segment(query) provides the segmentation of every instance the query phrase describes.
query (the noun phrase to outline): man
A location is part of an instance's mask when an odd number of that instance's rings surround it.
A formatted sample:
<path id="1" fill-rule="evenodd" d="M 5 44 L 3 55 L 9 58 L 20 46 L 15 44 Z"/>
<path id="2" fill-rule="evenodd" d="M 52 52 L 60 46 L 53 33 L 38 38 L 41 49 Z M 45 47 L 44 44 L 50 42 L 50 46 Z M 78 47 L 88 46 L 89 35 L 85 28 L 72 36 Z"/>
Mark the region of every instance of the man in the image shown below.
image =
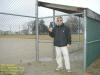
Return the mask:
<path id="1" fill-rule="evenodd" d="M 57 18 L 57 25 L 52 29 L 53 28 L 49 28 L 49 35 L 54 38 L 54 44 L 56 51 L 56 59 L 58 66 L 56 69 L 57 70 L 62 70 L 63 69 L 62 56 L 63 55 L 65 66 L 67 72 L 71 72 L 70 63 L 68 49 L 70 47 L 71 41 L 71 36 L 70 29 L 66 26 L 65 26 L 63 22 L 63 18 L 60 16 L 58 17 Z"/>

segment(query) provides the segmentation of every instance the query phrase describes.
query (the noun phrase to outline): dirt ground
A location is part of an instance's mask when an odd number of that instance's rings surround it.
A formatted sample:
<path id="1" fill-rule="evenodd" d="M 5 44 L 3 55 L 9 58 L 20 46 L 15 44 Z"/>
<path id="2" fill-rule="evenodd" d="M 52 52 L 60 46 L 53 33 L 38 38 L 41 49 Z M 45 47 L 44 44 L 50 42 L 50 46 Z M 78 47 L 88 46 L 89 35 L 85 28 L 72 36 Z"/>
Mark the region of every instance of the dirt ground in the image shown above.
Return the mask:
<path id="1" fill-rule="evenodd" d="M 38 62 L 35 61 L 35 55 L 36 57 L 35 52 L 36 54 L 35 47 L 35 40 L 33 39 L 27 39 L 13 38 L 9 39 L 11 38 L 0 38 L 0 64 L 16 64 L 22 66 L 24 66 L 24 70 L 23 74 L 20 75 L 95 75 L 93 74 L 88 73 L 84 72 L 83 71 L 83 52 L 81 48 L 80 46 L 79 48 L 79 44 L 72 44 L 71 48 L 69 50 L 70 55 L 70 59 L 72 71 L 72 73 L 67 73 L 65 70 L 61 71 L 55 71 L 55 70 L 57 66 L 55 58 L 53 60 L 52 56 L 53 57 L 52 55 L 53 45 L 52 43 L 40 43 L 39 45 L 39 49 L 40 61 Z"/>
<path id="2" fill-rule="evenodd" d="M 92 65 L 88 67 L 87 72 L 94 75 L 100 75 L 100 57 L 98 58 L 94 61 L 94 63 L 90 64 Z"/>

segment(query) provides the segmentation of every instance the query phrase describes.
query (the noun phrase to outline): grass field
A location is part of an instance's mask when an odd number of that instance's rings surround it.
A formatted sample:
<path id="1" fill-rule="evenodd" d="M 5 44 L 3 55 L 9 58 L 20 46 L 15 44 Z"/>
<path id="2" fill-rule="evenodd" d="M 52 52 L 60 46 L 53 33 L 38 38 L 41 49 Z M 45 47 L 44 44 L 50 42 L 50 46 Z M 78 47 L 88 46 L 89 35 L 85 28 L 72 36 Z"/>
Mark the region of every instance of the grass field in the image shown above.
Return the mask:
<path id="1" fill-rule="evenodd" d="M 0 35 L 0 38 L 16 38 L 29 39 L 35 39 L 37 37 L 34 35 Z M 39 35 L 39 40 L 52 40 L 52 38 L 48 35 Z M 72 41 L 74 42 L 79 41 L 79 35 L 77 34 L 72 34 L 71 38 L 72 36 Z M 81 33 L 80 37 L 80 41 L 84 40 L 83 39 L 83 35 Z"/>

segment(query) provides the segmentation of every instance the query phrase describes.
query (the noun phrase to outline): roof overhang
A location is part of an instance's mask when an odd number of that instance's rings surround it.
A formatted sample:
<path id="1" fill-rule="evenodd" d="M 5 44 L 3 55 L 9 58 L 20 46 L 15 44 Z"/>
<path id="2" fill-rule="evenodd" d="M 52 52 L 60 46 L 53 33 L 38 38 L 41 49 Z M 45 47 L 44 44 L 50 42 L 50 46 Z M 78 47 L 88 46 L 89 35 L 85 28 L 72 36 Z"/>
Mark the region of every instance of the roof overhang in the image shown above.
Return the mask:
<path id="1" fill-rule="evenodd" d="M 48 8 L 57 10 L 62 12 L 71 14 L 74 13 L 82 13 L 84 9 L 85 8 L 80 7 L 70 6 L 57 4 L 50 3 L 44 2 L 39 1 L 38 5 L 39 3 L 39 7 L 40 6 Z"/>
<path id="2" fill-rule="evenodd" d="M 99 20 L 100 22 L 100 15 L 91 10 L 87 8 L 78 7 L 65 5 L 57 4 L 45 2 L 38 1 L 38 6 L 40 6 L 52 9 L 60 11 L 66 13 L 70 14 L 77 13 L 83 13 L 85 9 L 86 10 L 86 14 L 88 18 L 89 17 L 93 19 Z M 78 16 L 79 16 L 79 15 L 78 14 Z M 81 16 L 82 16 L 82 15 L 81 14 Z"/>

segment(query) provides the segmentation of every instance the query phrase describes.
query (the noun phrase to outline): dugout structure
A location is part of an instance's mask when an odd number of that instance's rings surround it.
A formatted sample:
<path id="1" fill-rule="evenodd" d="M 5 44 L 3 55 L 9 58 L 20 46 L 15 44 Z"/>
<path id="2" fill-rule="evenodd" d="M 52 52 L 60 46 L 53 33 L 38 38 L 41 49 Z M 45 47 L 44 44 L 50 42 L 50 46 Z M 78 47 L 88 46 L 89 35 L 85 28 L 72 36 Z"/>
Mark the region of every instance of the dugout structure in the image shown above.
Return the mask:
<path id="1" fill-rule="evenodd" d="M 81 16 L 83 19 L 83 24 L 84 22 L 83 28 L 84 32 L 83 36 L 84 34 L 83 45 L 83 51 L 84 58 L 83 62 L 84 60 L 83 64 L 84 63 L 83 67 L 85 71 L 87 67 L 95 61 L 95 58 L 96 60 L 99 56 L 100 58 L 100 15 L 91 10 L 87 8 L 78 7 L 63 5 L 56 4 L 44 2 L 39 1 L 38 4 L 40 6 L 48 8 L 55 10 L 62 11 L 60 12 L 68 13 L 70 15 L 74 14 L 73 15 Z M 55 17 L 55 16 L 53 13 L 54 17 Z"/>

